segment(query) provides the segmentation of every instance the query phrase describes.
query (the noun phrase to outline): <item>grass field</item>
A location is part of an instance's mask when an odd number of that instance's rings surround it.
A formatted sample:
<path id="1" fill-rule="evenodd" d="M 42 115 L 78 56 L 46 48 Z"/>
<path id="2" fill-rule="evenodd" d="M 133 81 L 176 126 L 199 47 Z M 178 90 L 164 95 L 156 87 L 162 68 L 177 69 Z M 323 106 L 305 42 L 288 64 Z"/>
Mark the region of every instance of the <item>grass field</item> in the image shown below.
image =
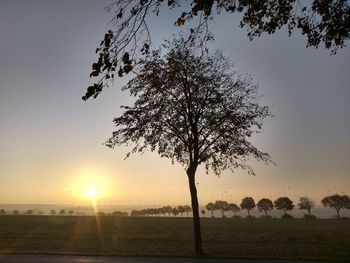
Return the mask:
<path id="1" fill-rule="evenodd" d="M 128 217 L 123 218 L 111 217 L 101 217 L 97 220 L 91 216 L 10 216 L 0 216 L 0 253 L 38 253 L 103 255 L 140 255 L 193 256 L 192 218 Z M 290 220 L 268 219 L 216 219 L 206 218 L 201 220 L 203 234 L 204 246 L 209 255 L 216 256 L 246 258 L 312 259 L 323 260 L 337 260 L 350 261 L 350 220 Z"/>

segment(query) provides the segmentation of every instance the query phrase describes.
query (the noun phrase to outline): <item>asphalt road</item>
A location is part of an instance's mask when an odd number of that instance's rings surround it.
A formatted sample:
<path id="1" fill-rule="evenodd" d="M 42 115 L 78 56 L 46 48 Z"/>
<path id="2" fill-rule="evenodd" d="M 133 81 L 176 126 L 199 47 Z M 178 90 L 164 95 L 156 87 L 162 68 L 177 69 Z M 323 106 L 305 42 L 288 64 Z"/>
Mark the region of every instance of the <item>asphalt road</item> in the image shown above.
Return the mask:
<path id="1" fill-rule="evenodd" d="M 279 260 L 264 260 L 232 259 L 212 259 L 190 258 L 176 258 L 154 257 L 104 257 L 82 256 L 72 256 L 50 255 L 0 255 L 0 263 L 15 263 L 197 263 L 201 262 L 206 263 L 270 263 L 327 263 L 324 261 L 301 261 Z"/>

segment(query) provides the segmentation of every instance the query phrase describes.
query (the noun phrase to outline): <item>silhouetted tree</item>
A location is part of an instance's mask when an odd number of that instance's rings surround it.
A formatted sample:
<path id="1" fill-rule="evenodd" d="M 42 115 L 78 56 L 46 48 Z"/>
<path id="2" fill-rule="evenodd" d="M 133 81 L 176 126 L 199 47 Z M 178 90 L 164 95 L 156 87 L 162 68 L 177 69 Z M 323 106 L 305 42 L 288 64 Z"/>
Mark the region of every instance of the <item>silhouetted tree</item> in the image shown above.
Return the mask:
<path id="1" fill-rule="evenodd" d="M 167 214 L 168 212 L 168 216 L 171 216 L 172 211 L 172 207 L 170 206 L 165 206 L 164 209 Z"/>
<path id="2" fill-rule="evenodd" d="M 214 203 L 211 202 L 206 205 L 206 209 L 211 212 L 211 217 L 214 217 L 214 212 L 215 210 Z"/>
<path id="3" fill-rule="evenodd" d="M 291 211 L 294 207 L 292 200 L 291 200 L 287 197 L 280 197 L 274 201 L 274 205 L 276 209 L 284 211 L 283 212 L 285 217 L 287 217 L 287 211 Z"/>
<path id="4" fill-rule="evenodd" d="M 62 209 L 59 211 L 59 215 L 65 215 L 65 211 L 66 210 Z"/>
<path id="5" fill-rule="evenodd" d="M 264 210 L 265 216 L 267 216 L 267 212 L 273 209 L 274 206 L 272 201 L 271 200 L 266 198 L 262 198 L 262 199 L 258 201 L 257 206 L 260 212 Z"/>
<path id="6" fill-rule="evenodd" d="M 55 215 L 56 213 L 56 212 L 53 208 L 50 212 L 51 215 Z"/>
<path id="7" fill-rule="evenodd" d="M 175 207 L 172 209 L 172 214 L 176 217 L 179 213 L 178 209 Z"/>
<path id="8" fill-rule="evenodd" d="M 184 207 L 180 205 L 180 206 L 177 207 L 178 211 L 180 214 L 181 217 L 182 215 L 185 211 Z"/>
<path id="9" fill-rule="evenodd" d="M 223 218 L 225 217 L 225 211 L 229 211 L 229 205 L 226 201 L 218 200 L 217 200 L 214 205 L 214 209 L 217 210 L 219 210 Z"/>
<path id="10" fill-rule="evenodd" d="M 254 199 L 251 197 L 246 197 L 244 198 L 243 198 L 241 203 L 240 206 L 242 209 L 246 209 L 248 214 L 248 217 L 250 217 L 250 211 L 256 207 Z"/>
<path id="11" fill-rule="evenodd" d="M 340 219 L 340 210 L 345 208 L 350 209 L 350 197 L 347 195 L 342 195 L 337 194 L 329 196 L 328 196 L 322 199 L 321 202 L 325 207 L 330 207 L 336 209 L 337 214 L 337 218 Z"/>
<path id="12" fill-rule="evenodd" d="M 6 213 L 6 211 L 4 209 L 0 209 L 0 215 L 5 215 Z"/>
<path id="13" fill-rule="evenodd" d="M 233 212 L 233 217 L 235 217 L 237 212 L 241 211 L 240 210 L 240 208 L 237 204 L 233 203 L 231 203 L 227 206 L 229 206 L 229 210 Z"/>
<path id="14" fill-rule="evenodd" d="M 185 211 L 187 215 L 187 218 L 189 216 L 189 212 L 193 211 L 192 210 L 192 209 L 189 205 L 185 205 L 184 208 Z"/>
<path id="15" fill-rule="evenodd" d="M 309 216 L 311 216 L 311 209 L 314 207 L 315 203 L 313 200 L 305 196 L 304 197 L 300 197 L 298 205 L 300 210 L 301 209 L 307 210 Z"/>
<path id="16" fill-rule="evenodd" d="M 69 215 L 73 215 L 74 213 L 74 211 L 73 210 L 69 210 L 68 214 L 69 212 Z"/>
<path id="17" fill-rule="evenodd" d="M 202 216 L 203 216 L 207 213 L 206 212 L 203 208 L 201 211 Z"/>
<path id="18" fill-rule="evenodd" d="M 208 20 L 213 17 L 212 11 L 215 6 L 219 14 L 223 10 L 231 14 L 239 14 L 242 18 L 239 26 L 247 28 L 248 36 L 251 40 L 264 33 L 271 34 L 283 27 L 287 28 L 290 35 L 296 27 L 307 37 L 307 46 L 319 46 L 322 42 L 326 48 L 331 48 L 335 54 L 337 49 L 345 46 L 350 37 L 350 6 L 349 1 L 341 0 L 316 0 L 303 2 L 296 0 L 277 1 L 273 0 L 256 1 L 236 0 L 192 0 L 192 5 L 190 9 L 182 13 L 180 17 L 175 21 L 175 25 L 181 26 L 195 19 L 196 25 L 189 28 L 188 42 L 194 42 L 203 47 L 207 41 L 213 40 L 213 36 L 208 29 Z M 114 14 L 113 20 L 114 29 L 106 33 L 100 45 L 96 50 L 99 56 L 98 61 L 92 65 L 91 77 L 99 77 L 98 81 L 93 86 L 89 87 L 86 94 L 83 98 L 86 99 L 92 96 L 96 97 L 115 75 L 122 76 L 131 72 L 142 56 L 149 54 L 151 42 L 150 29 L 146 22 L 148 16 L 157 15 L 160 11 L 161 6 L 167 2 L 169 8 L 174 9 L 183 5 L 180 0 L 149 0 L 145 1 L 133 0 L 116 0 L 106 8 Z"/>
<path id="19" fill-rule="evenodd" d="M 215 174 L 219 174 L 225 169 L 232 169 L 240 168 L 247 170 L 249 174 L 254 174 L 253 169 L 245 163 L 246 157 L 251 156 L 266 162 L 270 162 L 269 155 L 260 151 L 249 142 L 248 138 L 261 128 L 264 119 L 270 115 L 269 108 L 258 104 L 257 88 L 252 83 L 250 77 L 244 77 L 232 71 L 229 61 L 218 52 L 214 55 L 201 55 L 184 44 L 184 39 L 179 39 L 167 44 L 169 51 L 166 55 L 162 56 L 161 52 L 155 52 L 139 64 L 138 75 L 123 88 L 129 91 L 135 98 L 134 106 L 123 106 L 125 110 L 122 116 L 113 119 L 117 129 L 105 145 L 111 147 L 124 144 L 129 145 L 133 142 L 134 146 L 130 153 L 143 152 L 147 149 L 158 152 L 160 156 L 169 158 L 174 162 L 175 160 L 185 166 L 190 188 L 195 238 L 195 249 L 197 254 L 203 253 L 195 175 L 199 165 L 204 164 L 207 172 L 211 168 Z"/>
<path id="20" fill-rule="evenodd" d="M 34 211 L 30 209 L 26 211 L 22 214 L 28 215 L 32 215 Z"/>
<path id="21" fill-rule="evenodd" d="M 13 209 L 13 214 L 16 215 L 20 214 L 20 212 L 19 211 L 15 209 L 14 211 Z"/>

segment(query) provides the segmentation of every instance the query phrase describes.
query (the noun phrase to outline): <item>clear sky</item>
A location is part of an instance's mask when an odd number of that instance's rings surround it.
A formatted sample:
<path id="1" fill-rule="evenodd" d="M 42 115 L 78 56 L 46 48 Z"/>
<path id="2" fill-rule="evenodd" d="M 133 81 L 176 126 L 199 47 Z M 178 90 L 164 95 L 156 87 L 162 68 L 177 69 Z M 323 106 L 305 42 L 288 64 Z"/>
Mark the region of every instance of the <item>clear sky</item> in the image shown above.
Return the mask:
<path id="1" fill-rule="evenodd" d="M 118 78 L 115 85 L 107 89 L 95 100 L 85 102 L 80 99 L 91 82 L 89 76 L 91 65 L 96 59 L 94 51 L 108 29 L 113 26 L 109 23 L 111 16 L 105 13 L 104 8 L 109 1 L 71 1 L 35 0 L 27 1 L 1 0 L 0 5 L 0 78 L 0 204 L 11 203 L 73 204 L 86 202 L 86 188 L 93 185 L 102 204 L 126 205 L 150 205 L 154 206 L 190 203 L 187 179 L 183 167 L 160 158 L 153 152 L 123 160 L 127 149 L 122 147 L 112 150 L 102 145 L 114 129 L 112 119 L 121 113 L 120 105 L 131 103 L 128 94 L 122 94 L 120 88 L 125 81 Z M 220 178 L 201 169 L 197 175 L 199 200 L 201 204 L 220 199 L 238 203 L 245 196 L 276 198 L 284 194 L 296 201 L 301 195 L 308 195 L 318 202 L 326 195 L 336 193 L 350 194 L 350 46 L 339 51 L 337 55 L 331 56 L 329 50 L 306 48 L 305 38 L 297 33 L 289 38 L 285 29 L 272 36 L 261 37 L 250 43 L 244 30 L 238 28 L 238 16 L 217 16 L 211 25 L 216 40 L 214 47 L 220 48 L 235 61 L 237 69 L 252 74 L 263 95 L 262 103 L 272 106 L 274 117 L 266 121 L 263 132 L 252 139 L 260 149 L 271 154 L 277 165 L 266 166 L 252 161 L 257 176 L 250 176 L 240 171 L 223 173 Z M 182 11 L 163 12 L 160 17 L 151 20 L 152 36 L 156 47 L 162 38 L 178 31 L 172 25 Z"/>

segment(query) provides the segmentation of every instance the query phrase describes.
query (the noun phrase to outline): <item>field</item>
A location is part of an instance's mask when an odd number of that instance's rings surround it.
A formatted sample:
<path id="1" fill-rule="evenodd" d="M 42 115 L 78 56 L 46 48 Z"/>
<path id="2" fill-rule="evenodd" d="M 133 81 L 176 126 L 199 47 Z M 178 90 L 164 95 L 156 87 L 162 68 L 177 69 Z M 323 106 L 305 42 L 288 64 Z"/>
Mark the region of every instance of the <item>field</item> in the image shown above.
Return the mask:
<path id="1" fill-rule="evenodd" d="M 10 216 L 0 216 L 0 253 L 38 253 L 104 255 L 126 255 L 193 256 L 192 218 L 131 217 L 120 218 L 108 216 L 96 218 L 91 216 Z M 245 258 L 313 259 L 322 260 L 337 260 L 350 261 L 350 220 L 291 220 L 269 219 L 219 219 L 203 218 L 202 223 L 204 246 L 210 256 Z"/>

